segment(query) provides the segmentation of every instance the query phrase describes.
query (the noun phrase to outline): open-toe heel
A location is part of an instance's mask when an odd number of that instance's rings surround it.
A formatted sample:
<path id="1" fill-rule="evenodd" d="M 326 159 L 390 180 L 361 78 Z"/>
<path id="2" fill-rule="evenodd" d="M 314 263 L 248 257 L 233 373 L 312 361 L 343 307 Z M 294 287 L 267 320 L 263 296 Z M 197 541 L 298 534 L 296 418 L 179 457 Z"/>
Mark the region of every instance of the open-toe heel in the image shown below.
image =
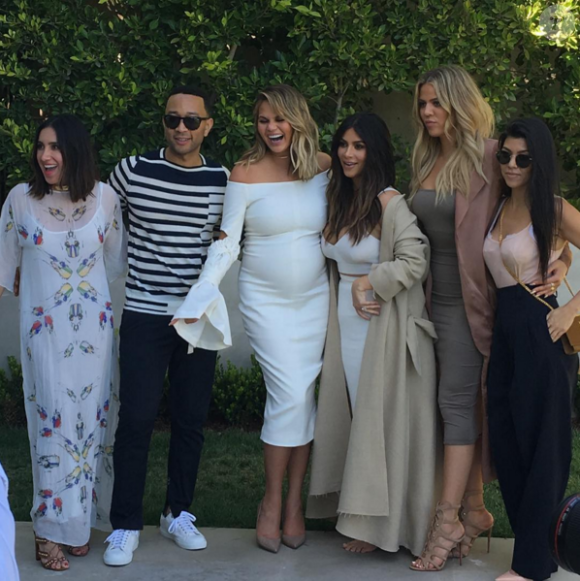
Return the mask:
<path id="1" fill-rule="evenodd" d="M 65 557 L 59 544 L 44 538 L 38 537 L 35 534 L 35 556 L 37 561 L 40 561 L 41 566 L 47 570 L 56 571 L 65 571 L 69 569 L 69 565 L 68 561 Z M 57 564 L 59 565 L 57 569 Z"/>
<path id="2" fill-rule="evenodd" d="M 83 557 L 87 556 L 90 550 L 90 545 L 88 542 L 84 545 L 80 546 L 67 546 L 67 553 L 73 556 L 78 557 Z"/>
<path id="3" fill-rule="evenodd" d="M 439 503 L 436 508 L 434 517 L 422 555 L 415 560 L 410 566 L 411 570 L 425 572 L 441 571 L 444 567 L 451 551 L 462 542 L 465 535 L 464 529 L 459 520 L 457 513 L 459 506 L 454 506 L 449 503 Z M 459 525 L 455 531 L 446 532 L 441 529 L 446 525 Z M 448 518 L 450 511 L 454 514 L 453 518 Z M 459 556 L 460 565 L 462 563 L 462 557 L 460 551 Z"/>
<path id="4" fill-rule="evenodd" d="M 491 521 L 489 525 L 482 527 L 476 523 L 473 514 L 479 512 L 486 511 L 485 505 L 482 503 L 476 505 L 470 506 L 467 500 L 470 497 L 482 494 L 481 490 L 466 491 L 460 510 L 460 518 L 463 524 L 465 531 L 465 537 L 459 546 L 451 554 L 451 558 L 458 558 L 460 553 L 464 557 L 468 556 L 473 546 L 474 540 L 483 534 L 487 532 L 487 553 L 490 553 L 491 543 L 491 537 L 494 524 L 494 517 L 488 512 Z"/>

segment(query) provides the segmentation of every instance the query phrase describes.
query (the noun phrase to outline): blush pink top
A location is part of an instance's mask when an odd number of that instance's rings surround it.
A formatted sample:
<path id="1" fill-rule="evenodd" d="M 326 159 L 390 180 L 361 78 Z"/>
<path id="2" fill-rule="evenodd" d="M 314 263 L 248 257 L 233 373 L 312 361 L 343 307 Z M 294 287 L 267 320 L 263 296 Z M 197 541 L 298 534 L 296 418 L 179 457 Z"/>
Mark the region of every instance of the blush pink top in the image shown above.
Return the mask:
<path id="1" fill-rule="evenodd" d="M 518 284 L 508 271 L 504 263 L 516 274 L 523 283 L 530 284 L 542 279 L 539 260 L 539 254 L 533 229 L 531 224 L 519 232 L 505 236 L 500 249 L 499 241 L 492 238 L 491 229 L 484 242 L 483 253 L 486 264 L 493 278 L 497 288 L 503 288 Z M 557 260 L 563 252 L 563 247 L 552 251 L 550 262 Z"/>

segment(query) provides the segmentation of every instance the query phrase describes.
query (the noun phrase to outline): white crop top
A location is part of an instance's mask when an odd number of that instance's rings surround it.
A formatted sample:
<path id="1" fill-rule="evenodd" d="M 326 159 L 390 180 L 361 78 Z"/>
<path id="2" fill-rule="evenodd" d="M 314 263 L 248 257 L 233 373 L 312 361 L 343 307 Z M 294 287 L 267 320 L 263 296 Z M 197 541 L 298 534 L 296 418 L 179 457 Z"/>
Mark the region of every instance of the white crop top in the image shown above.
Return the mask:
<path id="1" fill-rule="evenodd" d="M 349 235 L 345 234 L 334 244 L 327 242 L 323 237 L 321 243 L 323 253 L 326 257 L 336 261 L 339 273 L 357 275 L 363 276 L 370 273 L 373 264 L 377 264 L 379 260 L 380 240 L 372 235 L 368 235 L 357 244 L 353 245 Z"/>

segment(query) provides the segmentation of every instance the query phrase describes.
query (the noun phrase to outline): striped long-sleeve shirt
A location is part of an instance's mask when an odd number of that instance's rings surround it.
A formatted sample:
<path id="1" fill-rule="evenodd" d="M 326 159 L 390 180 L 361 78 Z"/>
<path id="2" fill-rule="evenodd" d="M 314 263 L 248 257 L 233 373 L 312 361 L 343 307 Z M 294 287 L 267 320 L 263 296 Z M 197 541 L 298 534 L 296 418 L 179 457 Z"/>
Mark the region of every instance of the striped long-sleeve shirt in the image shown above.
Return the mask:
<path id="1" fill-rule="evenodd" d="M 179 306 L 198 277 L 207 255 L 207 250 L 220 226 L 225 191 L 229 173 L 224 167 L 203 157 L 201 166 L 188 168 L 166 161 L 164 148 L 156 151 L 123 159 L 110 174 L 109 183 L 120 196 L 122 209 L 128 213 L 129 235 L 128 261 L 129 268 L 126 284 L 125 308 L 134 311 L 171 316 Z"/>

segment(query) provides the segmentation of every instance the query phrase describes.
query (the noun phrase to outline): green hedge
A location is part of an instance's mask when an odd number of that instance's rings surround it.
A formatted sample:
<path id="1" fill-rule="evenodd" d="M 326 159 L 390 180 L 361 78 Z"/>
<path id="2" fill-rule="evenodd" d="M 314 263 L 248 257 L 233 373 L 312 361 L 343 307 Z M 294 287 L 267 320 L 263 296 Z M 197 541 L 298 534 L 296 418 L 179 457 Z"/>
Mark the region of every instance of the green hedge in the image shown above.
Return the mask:
<path id="1" fill-rule="evenodd" d="M 266 394 L 266 389 L 261 370 L 252 354 L 250 367 L 237 367 L 228 361 L 224 366 L 218 357 L 208 420 L 209 424 L 255 429 L 262 425 Z M 22 369 L 15 357 L 8 356 L 9 373 L 0 368 L 0 425 L 5 426 L 19 427 L 27 425 L 24 406 Z M 169 404 L 170 391 L 168 381 L 166 377 L 158 418 L 158 427 L 163 428 L 170 424 Z"/>
<path id="2" fill-rule="evenodd" d="M 0 17 L 0 198 L 17 182 L 28 178 L 27 160 L 35 127 L 42 116 L 66 111 L 78 114 L 90 129 L 99 151 L 104 177 L 122 156 L 158 147 L 162 140 L 160 115 L 168 90 L 177 83 L 196 82 L 212 87 L 219 96 L 215 114 L 216 126 L 206 149 L 230 167 L 252 138 L 251 107 L 257 91 L 270 83 L 286 81 L 306 94 L 321 130 L 323 147 L 327 147 L 336 123 L 352 111 L 370 108 L 373 92 L 411 91 L 420 72 L 442 63 L 460 63 L 476 76 L 502 127 L 504 120 L 517 114 L 534 114 L 547 118 L 554 133 L 572 193 L 577 196 L 580 172 L 580 61 L 578 51 L 580 0 L 563 0 L 560 4 L 568 19 L 576 19 L 576 30 L 558 35 L 542 27 L 549 2 L 525 0 L 515 3 L 502 0 L 305 0 L 93 0 L 3 0 Z M 408 143 L 397 140 L 404 182 Z"/>
<path id="3" fill-rule="evenodd" d="M 251 429 L 257 429 L 262 425 L 266 394 L 266 389 L 261 368 L 252 354 L 250 367 L 237 367 L 229 361 L 224 366 L 218 355 L 208 422 L 215 425 Z M 20 427 L 26 425 L 22 384 L 22 369 L 15 357 L 8 357 L 9 374 L 0 368 L 0 425 L 5 426 Z M 166 377 L 158 418 L 158 427 L 162 429 L 170 425 L 169 407 L 170 391 L 168 381 Z M 574 395 L 574 417 L 580 421 L 580 380 Z"/>

